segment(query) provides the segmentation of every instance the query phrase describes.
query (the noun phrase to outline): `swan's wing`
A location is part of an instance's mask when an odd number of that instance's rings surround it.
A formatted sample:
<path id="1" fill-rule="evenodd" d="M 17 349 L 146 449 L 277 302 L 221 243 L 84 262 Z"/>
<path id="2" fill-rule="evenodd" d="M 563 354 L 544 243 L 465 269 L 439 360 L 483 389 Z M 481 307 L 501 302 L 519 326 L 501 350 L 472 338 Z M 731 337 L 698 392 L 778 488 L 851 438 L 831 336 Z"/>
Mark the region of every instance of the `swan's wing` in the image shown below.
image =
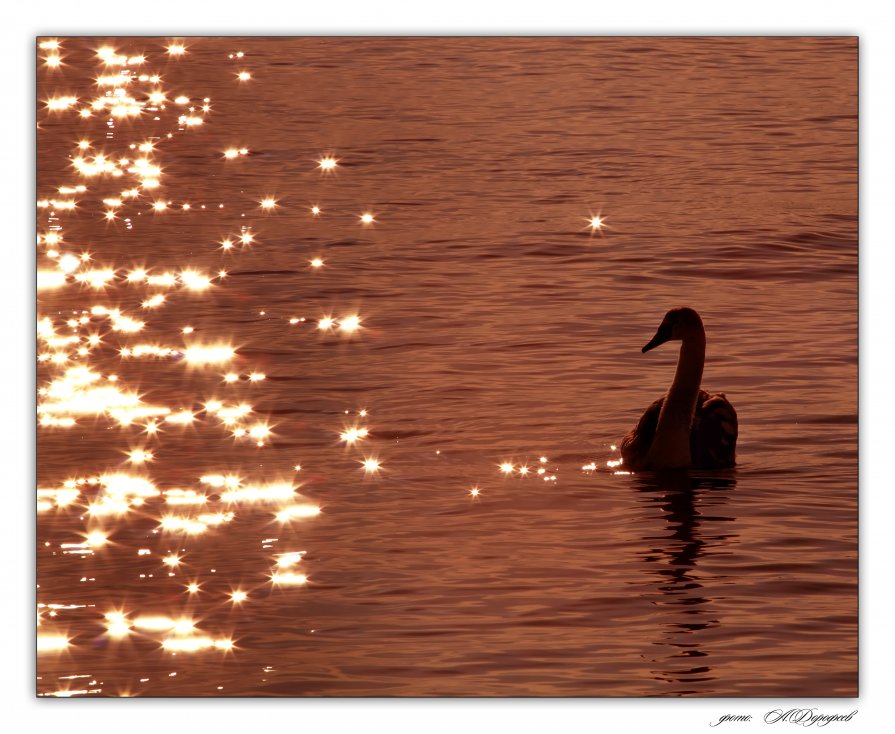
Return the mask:
<path id="1" fill-rule="evenodd" d="M 693 466 L 704 468 L 727 468 L 735 465 L 735 452 L 738 433 L 738 424 L 736 411 L 723 393 L 711 395 L 704 391 L 700 391 L 691 432 L 691 459 Z"/>
<path id="2" fill-rule="evenodd" d="M 652 403 L 643 414 L 636 426 L 627 433 L 620 443 L 620 451 L 625 468 L 637 469 L 642 467 L 653 441 L 656 432 L 659 416 L 665 397 L 663 396 Z"/>

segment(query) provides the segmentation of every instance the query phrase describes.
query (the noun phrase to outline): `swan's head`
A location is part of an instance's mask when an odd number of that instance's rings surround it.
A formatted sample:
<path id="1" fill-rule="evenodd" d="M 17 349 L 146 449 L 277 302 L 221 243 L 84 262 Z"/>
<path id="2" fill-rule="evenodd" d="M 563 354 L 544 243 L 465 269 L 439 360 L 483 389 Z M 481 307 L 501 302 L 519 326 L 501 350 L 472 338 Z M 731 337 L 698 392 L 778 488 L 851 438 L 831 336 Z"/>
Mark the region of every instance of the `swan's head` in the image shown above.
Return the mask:
<path id="1" fill-rule="evenodd" d="M 694 309 L 687 307 L 678 307 L 668 311 L 664 317 L 655 335 L 642 349 L 644 353 L 666 342 L 674 340 L 684 340 L 691 336 L 704 335 L 703 325 L 700 317 Z"/>

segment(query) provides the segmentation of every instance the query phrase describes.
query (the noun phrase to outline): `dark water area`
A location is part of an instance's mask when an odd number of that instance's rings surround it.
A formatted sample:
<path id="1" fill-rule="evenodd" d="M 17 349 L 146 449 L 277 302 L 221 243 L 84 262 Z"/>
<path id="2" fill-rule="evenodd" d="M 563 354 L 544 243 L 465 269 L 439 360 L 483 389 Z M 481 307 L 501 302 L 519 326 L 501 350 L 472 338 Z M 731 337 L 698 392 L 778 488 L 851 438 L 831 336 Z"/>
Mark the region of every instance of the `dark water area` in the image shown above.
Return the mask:
<path id="1" fill-rule="evenodd" d="M 61 39 L 61 49 L 38 51 L 38 269 L 47 279 L 38 292 L 38 489 L 37 545 L 38 693 L 159 696 L 856 696 L 857 678 L 857 44 L 854 38 L 402 38 L 185 39 L 186 54 L 171 53 L 165 39 Z M 684 303 L 700 311 L 708 341 L 703 387 L 726 393 L 739 415 L 738 465 L 725 472 L 628 473 L 613 447 L 671 382 L 678 351 L 671 345 L 641 354 L 667 309 Z M 188 349 L 230 345 L 236 352 L 211 364 Z M 125 68 L 130 81 L 96 80 Z M 58 52 L 62 65 L 48 69 L 43 59 Z"/>

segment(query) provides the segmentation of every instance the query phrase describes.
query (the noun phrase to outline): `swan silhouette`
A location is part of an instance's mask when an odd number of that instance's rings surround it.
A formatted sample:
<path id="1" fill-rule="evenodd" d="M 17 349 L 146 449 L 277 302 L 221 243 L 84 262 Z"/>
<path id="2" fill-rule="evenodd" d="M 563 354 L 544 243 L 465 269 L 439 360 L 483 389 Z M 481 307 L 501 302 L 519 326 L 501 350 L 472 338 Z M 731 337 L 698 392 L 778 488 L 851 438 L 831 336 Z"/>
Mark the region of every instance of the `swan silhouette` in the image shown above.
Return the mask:
<path id="1" fill-rule="evenodd" d="M 738 425 L 736 412 L 723 393 L 711 394 L 700 388 L 704 365 L 706 340 L 702 319 L 694 309 L 686 306 L 668 310 L 654 337 L 641 349 L 644 353 L 668 341 L 680 340 L 682 344 L 674 379 L 666 395 L 653 402 L 646 410 L 636 426 L 621 440 L 620 449 L 624 465 L 633 469 L 662 469 L 685 468 L 721 469 L 734 466 Z"/>

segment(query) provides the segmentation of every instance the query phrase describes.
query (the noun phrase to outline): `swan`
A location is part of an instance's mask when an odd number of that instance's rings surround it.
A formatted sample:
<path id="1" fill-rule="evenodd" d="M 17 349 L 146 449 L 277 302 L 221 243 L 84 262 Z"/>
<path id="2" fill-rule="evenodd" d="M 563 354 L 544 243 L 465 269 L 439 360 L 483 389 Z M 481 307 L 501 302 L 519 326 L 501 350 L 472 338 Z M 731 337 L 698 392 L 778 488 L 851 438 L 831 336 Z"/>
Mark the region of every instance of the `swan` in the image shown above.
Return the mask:
<path id="1" fill-rule="evenodd" d="M 704 365 L 706 340 L 702 319 L 693 308 L 679 307 L 667 311 L 654 337 L 641 349 L 644 353 L 668 341 L 677 340 L 682 342 L 675 375 L 667 394 L 652 403 L 646 410 L 636 426 L 619 443 L 624 466 L 634 469 L 660 469 L 687 468 L 720 469 L 734 466 L 738 425 L 736 412 L 723 393 L 711 394 L 700 388 Z"/>

